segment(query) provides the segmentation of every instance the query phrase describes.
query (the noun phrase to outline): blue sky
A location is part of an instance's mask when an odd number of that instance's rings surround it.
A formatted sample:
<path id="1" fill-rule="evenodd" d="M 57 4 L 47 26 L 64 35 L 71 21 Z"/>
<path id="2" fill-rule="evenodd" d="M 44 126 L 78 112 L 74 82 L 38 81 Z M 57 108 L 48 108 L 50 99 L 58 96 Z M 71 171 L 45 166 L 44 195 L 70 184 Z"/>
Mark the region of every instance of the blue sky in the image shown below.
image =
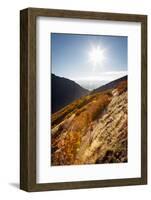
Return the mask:
<path id="1" fill-rule="evenodd" d="M 119 36 L 87 35 L 71 34 L 55 33 L 51 33 L 51 65 L 52 73 L 59 76 L 64 77 L 75 80 L 88 80 L 92 81 L 97 80 L 108 81 L 124 76 L 127 72 L 128 59 L 127 58 L 127 46 L 128 42 L 126 36 Z"/>

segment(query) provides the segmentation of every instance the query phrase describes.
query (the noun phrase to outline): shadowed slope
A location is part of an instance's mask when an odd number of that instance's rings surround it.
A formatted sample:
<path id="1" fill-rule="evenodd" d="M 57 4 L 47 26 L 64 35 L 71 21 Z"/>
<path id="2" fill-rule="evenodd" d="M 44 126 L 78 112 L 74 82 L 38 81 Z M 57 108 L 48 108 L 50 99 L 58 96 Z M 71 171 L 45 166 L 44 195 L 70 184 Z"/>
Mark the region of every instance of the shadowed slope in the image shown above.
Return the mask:
<path id="1" fill-rule="evenodd" d="M 79 85 L 73 81 L 70 80 L 65 78 L 59 77 L 53 74 L 51 75 L 52 93 L 52 113 L 53 113 L 57 111 L 70 103 L 75 100 L 81 97 L 82 96 L 86 95 L 89 91 L 83 88 Z"/>

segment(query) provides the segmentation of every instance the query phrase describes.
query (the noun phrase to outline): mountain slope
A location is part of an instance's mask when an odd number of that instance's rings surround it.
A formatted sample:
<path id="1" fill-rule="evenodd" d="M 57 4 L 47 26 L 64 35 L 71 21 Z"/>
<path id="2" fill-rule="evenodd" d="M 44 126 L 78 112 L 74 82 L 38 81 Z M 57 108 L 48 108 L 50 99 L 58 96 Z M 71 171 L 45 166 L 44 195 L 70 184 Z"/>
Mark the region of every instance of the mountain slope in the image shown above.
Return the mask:
<path id="1" fill-rule="evenodd" d="M 53 74 L 51 76 L 52 83 L 51 81 L 52 87 L 52 113 L 56 112 L 57 111 L 70 103 L 76 99 L 80 98 L 82 96 L 87 94 L 88 92 L 89 91 L 83 88 L 79 85 L 73 81 L 72 81 L 68 79 L 57 76 Z"/>
<path id="2" fill-rule="evenodd" d="M 51 143 L 52 146 L 51 151 L 51 165 L 64 165 L 87 164 L 110 163 L 114 163 L 127 162 L 127 95 L 127 79 L 125 80 L 121 79 L 116 86 L 114 86 L 108 90 L 102 91 L 104 92 L 91 93 L 75 101 L 64 108 L 58 112 L 52 115 L 52 120 Z"/>
<path id="3" fill-rule="evenodd" d="M 111 89 L 116 88 L 119 83 L 123 81 L 127 81 L 127 75 L 123 77 L 115 80 L 98 88 L 92 91 L 92 93 L 102 92 L 103 91 Z"/>

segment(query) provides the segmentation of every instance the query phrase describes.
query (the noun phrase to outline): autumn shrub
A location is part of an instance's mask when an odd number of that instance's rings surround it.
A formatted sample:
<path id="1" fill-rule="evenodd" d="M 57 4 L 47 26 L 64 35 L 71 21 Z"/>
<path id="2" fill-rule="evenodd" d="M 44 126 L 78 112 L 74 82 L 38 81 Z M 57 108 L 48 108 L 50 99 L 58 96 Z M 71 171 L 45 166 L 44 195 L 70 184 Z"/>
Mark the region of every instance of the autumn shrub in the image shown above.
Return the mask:
<path id="1" fill-rule="evenodd" d="M 104 110 L 109 103 L 110 101 L 110 99 L 108 95 L 100 95 L 99 99 L 94 103 L 93 102 L 89 109 L 90 110 L 89 112 L 91 113 L 91 117 L 92 121 L 97 119 L 97 118 Z"/>
<path id="2" fill-rule="evenodd" d="M 71 105 L 67 107 L 67 108 L 60 111 L 52 115 L 51 124 L 53 128 L 56 124 L 59 124 L 63 119 L 64 121 L 64 119 L 69 113 L 73 112 L 76 107 L 76 105 L 72 105 L 71 103 Z"/>
<path id="3" fill-rule="evenodd" d="M 68 133 L 65 138 L 61 138 L 58 142 L 57 147 L 59 149 L 61 149 L 61 151 L 56 151 L 52 157 L 52 161 L 53 165 L 66 165 L 73 164 L 75 160 L 76 153 L 81 141 L 80 134 L 79 132 L 75 132 L 72 131 L 68 132 Z"/>
<path id="4" fill-rule="evenodd" d="M 84 108 L 79 110 L 78 112 L 77 110 L 76 116 L 73 123 L 72 127 L 74 128 L 71 128 L 75 131 L 79 130 L 83 130 L 82 129 L 87 127 L 91 121 L 95 120 L 102 112 L 108 104 L 110 101 L 110 99 L 108 95 L 98 95 L 96 99 L 89 103 Z"/>
<path id="5" fill-rule="evenodd" d="M 71 113 L 75 113 L 76 110 L 80 109 L 90 102 L 95 96 L 96 95 L 90 95 L 92 96 L 86 95 L 88 96 L 81 97 L 80 99 L 76 100 L 70 104 L 63 108 L 57 112 L 53 114 L 52 113 L 51 123 L 52 127 L 56 126 L 59 123 L 65 118 L 69 117 L 73 114 Z"/>
<path id="6" fill-rule="evenodd" d="M 117 89 L 119 93 L 119 95 L 122 94 L 122 93 L 127 91 L 127 81 L 125 80 L 126 81 L 122 81 L 117 87 Z"/>
<path id="7" fill-rule="evenodd" d="M 77 116 L 79 116 L 81 113 L 86 111 L 86 107 L 84 107 L 82 108 L 77 110 L 75 114 Z"/>

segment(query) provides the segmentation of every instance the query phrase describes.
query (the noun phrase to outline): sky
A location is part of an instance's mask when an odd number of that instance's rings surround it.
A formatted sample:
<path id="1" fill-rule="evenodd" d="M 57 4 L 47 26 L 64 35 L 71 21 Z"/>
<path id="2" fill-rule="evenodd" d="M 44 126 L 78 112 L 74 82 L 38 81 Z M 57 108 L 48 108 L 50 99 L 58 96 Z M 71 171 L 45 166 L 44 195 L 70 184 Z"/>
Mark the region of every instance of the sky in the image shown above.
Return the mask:
<path id="1" fill-rule="evenodd" d="M 127 67 L 128 63 L 127 52 L 127 45 L 128 41 L 126 36 L 115 36 L 93 35 L 67 34 L 58 33 L 51 33 L 51 67 L 51 71 L 56 75 L 70 79 L 75 81 L 88 89 L 95 89 L 100 84 L 102 85 L 106 83 L 121 77 L 127 74 Z M 89 88 L 86 86 L 89 81 Z"/>

